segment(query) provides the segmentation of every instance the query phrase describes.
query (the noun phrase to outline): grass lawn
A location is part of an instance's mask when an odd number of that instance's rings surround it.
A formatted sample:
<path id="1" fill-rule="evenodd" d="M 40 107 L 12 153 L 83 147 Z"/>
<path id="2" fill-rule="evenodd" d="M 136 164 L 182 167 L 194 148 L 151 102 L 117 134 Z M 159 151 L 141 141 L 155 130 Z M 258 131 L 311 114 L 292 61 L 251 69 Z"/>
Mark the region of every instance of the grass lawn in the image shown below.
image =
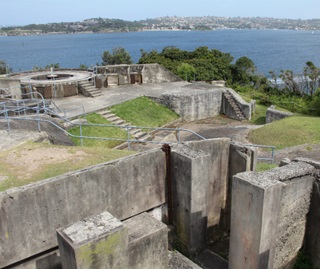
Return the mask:
<path id="1" fill-rule="evenodd" d="M 128 101 L 115 106 L 111 107 L 111 111 L 118 116 L 127 122 L 131 123 L 133 125 L 138 126 L 155 127 L 159 127 L 164 125 L 180 117 L 175 113 L 169 109 L 164 106 L 157 103 L 146 97 L 140 97 L 133 100 Z"/>
<path id="2" fill-rule="evenodd" d="M 45 143 L 40 143 L 28 142 L 16 148 L 0 152 L 1 163 L 0 170 L 0 191 L 3 191 L 7 189 L 24 185 L 42 180 L 48 178 L 64 174 L 65 173 L 78 170 L 89 166 L 105 162 L 134 154 L 132 151 L 118 150 L 114 150 L 103 147 L 69 147 L 53 145 Z"/>
<path id="3" fill-rule="evenodd" d="M 127 134 L 126 130 L 116 127 L 91 126 L 82 126 L 82 135 L 85 136 L 93 137 L 116 138 L 127 139 Z M 113 148 L 118 145 L 125 141 L 107 140 L 83 139 L 83 145 L 93 147 Z M 86 116 L 88 124 L 113 124 L 100 115 L 95 113 L 93 113 Z M 74 135 L 80 136 L 80 127 L 74 127 L 70 129 L 67 131 Z M 81 139 L 72 137 L 71 138 L 77 146 L 81 146 Z"/>
<path id="4" fill-rule="evenodd" d="M 320 143 L 320 117 L 300 116 L 293 116 L 277 121 L 257 129 L 251 131 L 249 135 L 249 140 L 253 143 L 257 144 L 270 145 L 274 145 L 279 149 L 297 145 L 306 144 L 306 143 L 315 144 Z"/>

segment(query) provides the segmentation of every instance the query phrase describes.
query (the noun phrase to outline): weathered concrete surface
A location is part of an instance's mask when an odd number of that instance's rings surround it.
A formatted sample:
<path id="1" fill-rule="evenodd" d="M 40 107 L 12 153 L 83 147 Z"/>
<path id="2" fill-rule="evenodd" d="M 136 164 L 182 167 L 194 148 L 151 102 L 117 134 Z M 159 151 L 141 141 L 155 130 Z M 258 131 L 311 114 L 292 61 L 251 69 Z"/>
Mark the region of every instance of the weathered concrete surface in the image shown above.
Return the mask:
<path id="1" fill-rule="evenodd" d="M 182 81 L 182 79 L 160 65 L 158 64 L 145 64 L 143 69 L 142 72 L 142 77 L 143 83 L 154 83 L 173 82 Z"/>
<path id="2" fill-rule="evenodd" d="M 293 115 L 293 113 L 281 111 L 274 108 L 274 106 L 272 106 L 268 108 L 266 114 L 266 123 L 271 123 L 271 122 L 279 120 Z"/>
<path id="3" fill-rule="evenodd" d="M 294 261 L 304 241 L 306 228 L 306 216 L 309 211 L 310 201 L 314 180 L 314 176 L 315 168 L 306 163 L 291 163 L 276 170 L 282 171 L 273 177 L 276 178 L 284 183 L 281 196 L 281 202 L 279 210 L 279 219 L 277 237 L 276 251 L 274 265 L 274 269 L 287 268 L 292 268 L 292 261 Z M 281 174 L 284 175 L 284 172 L 291 176 L 286 178 L 284 177 L 280 178 Z"/>
<path id="4" fill-rule="evenodd" d="M 128 262 L 126 268 L 135 269 L 147 269 L 151 268 L 156 269 L 168 269 L 168 231 L 167 226 L 146 213 L 142 213 L 123 222 L 124 227 L 128 229 L 129 243 L 128 241 L 127 258 Z"/>
<path id="5" fill-rule="evenodd" d="M 195 149 L 185 145 L 178 145 L 173 149 L 171 158 L 172 162 L 172 184 L 173 210 L 174 214 L 173 219 L 173 224 L 176 230 L 176 234 L 178 239 L 178 248 L 184 255 L 190 255 L 200 248 L 204 247 L 206 243 L 207 211 L 207 192 L 209 185 L 209 172 L 208 168 L 211 164 L 211 158 L 210 154 Z"/>
<path id="6" fill-rule="evenodd" d="M 102 214 L 96 215 L 74 223 L 63 228 L 58 229 L 57 232 L 62 265 L 63 269 L 102 269 L 127 268 L 127 263 L 128 261 L 126 255 L 128 244 L 128 231 L 120 221 L 115 218 L 108 212 L 103 212 Z"/>
<path id="7" fill-rule="evenodd" d="M 296 257 L 298 252 L 302 246 L 305 234 L 306 220 L 306 216 L 309 210 L 310 198 L 314 180 L 315 168 L 307 163 L 297 162 L 292 162 L 284 166 L 261 173 L 242 173 L 235 176 L 233 180 L 232 195 L 232 209 L 231 220 L 230 259 L 229 268 L 278 268 L 292 268 L 292 264 Z"/>
<path id="8" fill-rule="evenodd" d="M 169 254 L 169 269 L 200 269 L 202 268 L 187 258 L 177 251 L 176 250 L 174 251 L 170 251 Z"/>
<path id="9" fill-rule="evenodd" d="M 6 266 L 57 246 L 55 230 L 68 224 L 95 214 L 107 211 L 121 220 L 159 206 L 165 202 L 165 156 L 161 150 L 153 150 L 148 152 L 135 155 L 111 162 L 95 166 L 18 188 L 11 189 L 5 192 L 0 193 L 0 252 L 4 258 L 0 260 L 0 267 Z"/>
<path id="10" fill-rule="evenodd" d="M 174 111 L 181 116 L 182 119 L 189 120 L 197 120 L 219 115 L 221 110 L 222 91 L 222 87 L 215 87 L 212 85 L 205 83 L 194 83 L 173 90 L 169 92 L 164 93 L 160 98 L 160 102 L 167 107 Z"/>
<path id="11" fill-rule="evenodd" d="M 273 269 L 273 262 L 275 243 L 275 239 L 278 222 L 278 210 L 280 203 L 282 185 L 280 182 L 266 176 L 252 172 L 246 172 L 235 175 L 233 179 L 232 184 L 231 229 L 229 259 L 229 269 Z"/>
<path id="12" fill-rule="evenodd" d="M 207 244 L 214 240 L 220 235 L 220 231 L 225 229 L 225 218 L 227 203 L 228 185 L 228 176 L 230 143 L 230 139 L 226 138 L 220 138 L 218 139 L 213 139 L 200 141 L 188 142 L 189 146 L 210 154 L 211 159 L 210 162 L 210 167 L 206 168 L 209 170 L 209 179 L 207 193 L 207 200 L 206 205 L 208 214 L 207 217 L 207 234 L 206 236 Z"/>
<path id="13" fill-rule="evenodd" d="M 314 182 L 310 208 L 310 210 L 308 215 L 306 233 L 306 251 L 310 254 L 312 261 L 314 269 L 320 269 L 320 226 L 319 228 L 320 220 L 320 208 L 319 210 L 320 202 L 320 180 L 318 179 Z"/>

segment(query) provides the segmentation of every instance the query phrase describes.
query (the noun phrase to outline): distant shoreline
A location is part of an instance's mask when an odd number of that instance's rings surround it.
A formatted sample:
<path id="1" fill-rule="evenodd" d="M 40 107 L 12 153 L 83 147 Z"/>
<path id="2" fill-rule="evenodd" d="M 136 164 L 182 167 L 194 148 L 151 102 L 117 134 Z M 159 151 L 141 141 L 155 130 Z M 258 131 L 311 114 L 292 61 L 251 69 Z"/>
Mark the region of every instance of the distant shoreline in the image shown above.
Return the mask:
<path id="1" fill-rule="evenodd" d="M 91 31 L 81 32 L 63 32 L 41 33 L 32 33 L 10 34 L 6 34 L 0 33 L 0 37 L 9 37 L 20 36 L 18 37 L 27 36 L 38 36 L 59 35 L 71 35 L 92 34 L 104 34 L 123 33 L 127 33 L 148 32 L 197 32 L 206 31 L 204 32 L 217 31 L 229 30 L 232 31 L 236 30 L 239 31 L 289 31 L 310 32 L 320 32 L 320 30 L 312 30 L 296 29 L 298 30 L 290 29 L 267 29 L 269 28 L 263 29 L 248 29 L 226 28 L 217 28 L 219 29 L 197 30 L 175 29 L 145 29 L 134 31 L 107 31 L 95 32 Z"/>

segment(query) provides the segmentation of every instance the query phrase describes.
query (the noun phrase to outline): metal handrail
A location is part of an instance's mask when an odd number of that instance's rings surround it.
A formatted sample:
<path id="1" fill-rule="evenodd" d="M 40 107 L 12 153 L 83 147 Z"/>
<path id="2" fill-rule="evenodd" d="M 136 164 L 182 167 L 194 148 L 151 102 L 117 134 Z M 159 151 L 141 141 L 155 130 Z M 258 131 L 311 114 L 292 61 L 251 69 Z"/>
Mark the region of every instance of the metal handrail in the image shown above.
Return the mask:
<path id="1" fill-rule="evenodd" d="M 262 148 L 270 148 L 271 150 L 271 158 L 257 158 L 257 160 L 260 160 L 271 161 L 272 164 L 274 162 L 275 152 L 276 147 L 274 146 L 261 145 L 251 144 L 247 144 L 243 146 L 253 147 Z"/>

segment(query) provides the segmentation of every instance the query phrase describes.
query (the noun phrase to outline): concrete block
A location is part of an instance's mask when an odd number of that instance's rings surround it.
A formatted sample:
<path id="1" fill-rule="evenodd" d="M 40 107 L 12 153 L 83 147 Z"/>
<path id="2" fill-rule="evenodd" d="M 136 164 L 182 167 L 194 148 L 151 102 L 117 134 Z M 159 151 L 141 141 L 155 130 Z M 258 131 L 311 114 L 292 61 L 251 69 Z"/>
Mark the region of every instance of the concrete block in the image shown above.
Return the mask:
<path id="1" fill-rule="evenodd" d="M 168 269 L 168 230 L 165 224 L 155 219 L 146 212 L 122 222 L 127 229 L 129 238 L 127 254 L 128 262 L 128 268 L 133 269 Z"/>
<path id="2" fill-rule="evenodd" d="M 278 211 L 280 204 L 282 185 L 283 184 L 264 175 L 251 172 L 245 172 L 235 175 L 232 182 L 231 230 L 229 258 L 229 269 L 273 269 L 273 260 L 276 241 L 276 236 L 278 221 Z"/>
<path id="3" fill-rule="evenodd" d="M 173 196 L 173 209 L 174 213 L 173 224 L 176 230 L 179 246 L 179 250 L 186 255 L 190 255 L 200 248 L 204 247 L 206 243 L 206 231 L 208 215 L 207 208 L 209 181 L 209 172 L 208 168 L 211 164 L 211 158 L 210 154 L 204 152 L 184 145 L 179 145 L 174 147 L 172 153 L 172 180 L 173 184 L 172 188 Z"/>
<path id="4" fill-rule="evenodd" d="M 77 222 L 63 228 L 57 230 L 58 241 L 63 269 L 100 269 L 127 268 L 127 258 L 126 254 L 128 243 L 128 232 L 121 222 L 115 218 L 108 212 L 104 212 L 104 213 L 90 217 L 82 221 Z"/>

